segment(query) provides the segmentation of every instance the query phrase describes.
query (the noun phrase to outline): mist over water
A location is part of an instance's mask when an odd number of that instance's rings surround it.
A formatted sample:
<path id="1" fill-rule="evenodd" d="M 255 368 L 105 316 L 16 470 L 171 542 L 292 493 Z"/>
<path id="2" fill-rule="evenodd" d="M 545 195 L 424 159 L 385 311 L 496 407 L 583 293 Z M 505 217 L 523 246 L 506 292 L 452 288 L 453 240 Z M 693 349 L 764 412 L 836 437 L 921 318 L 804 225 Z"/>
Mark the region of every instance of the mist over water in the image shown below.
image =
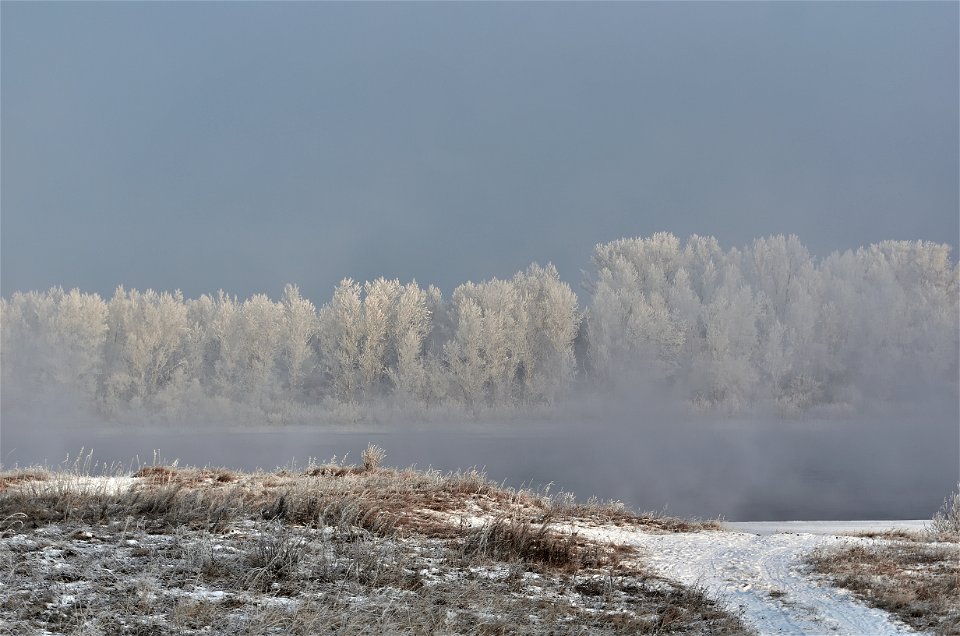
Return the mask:
<path id="1" fill-rule="evenodd" d="M 100 464 L 120 463 L 126 466 L 152 462 L 155 450 L 165 461 L 179 460 L 181 465 L 220 466 L 248 470 L 307 463 L 309 457 L 322 461 L 349 453 L 347 462 L 359 462 L 359 453 L 370 441 L 387 449 L 386 465 L 451 470 L 482 467 L 491 479 L 511 485 L 574 492 L 579 498 L 619 499 L 633 509 L 665 511 L 670 514 L 739 521 L 897 519 L 929 518 L 958 480 L 960 436 L 956 403 L 946 397 L 900 411 L 868 416 L 746 419 L 671 413 L 663 409 L 605 409 L 602 415 L 593 406 L 558 409 L 557 416 L 533 423 L 472 420 L 427 427 L 397 421 L 386 429 L 347 431 L 297 427 L 231 427 L 207 423 L 172 427 L 105 426 L 76 409 L 69 414 L 49 404 L 39 411 L 4 407 L 0 440 L 3 465 L 56 464 L 86 448 Z"/>
<path id="2" fill-rule="evenodd" d="M 250 470 L 358 454 L 371 441 L 387 449 L 386 465 L 452 470 L 481 466 L 492 480 L 624 501 L 630 508 L 735 520 L 928 518 L 960 479 L 960 272 L 958 264 L 959 5 L 955 3 L 463 3 L 83 3 L 4 3 L 2 21 L 3 221 L 0 279 L 0 465 L 58 464 L 86 448 L 100 464 L 166 461 Z"/>
<path id="3" fill-rule="evenodd" d="M 0 301 L 3 394 L 0 460 L 4 465 L 56 464 L 86 448 L 103 464 L 150 463 L 155 455 L 184 464 L 264 469 L 351 454 L 354 462 L 369 441 L 387 448 L 389 465 L 454 470 L 481 466 L 494 481 L 625 502 L 630 508 L 735 520 L 818 520 L 928 518 L 957 483 L 960 464 L 960 430 L 958 336 L 960 271 L 943 243 L 888 241 L 816 260 L 795 236 L 771 236 L 725 251 L 714 238 L 692 236 L 684 243 L 667 232 L 647 238 L 622 239 L 596 246 L 586 309 L 554 267 L 533 265 L 508 280 L 466 282 L 445 299 L 438 289 L 382 278 L 362 284 L 346 279 L 319 309 L 290 285 L 279 303 L 261 294 L 242 301 L 223 294 L 187 300 L 180 294 L 119 290 L 109 301 L 77 290 L 19 293 Z"/>

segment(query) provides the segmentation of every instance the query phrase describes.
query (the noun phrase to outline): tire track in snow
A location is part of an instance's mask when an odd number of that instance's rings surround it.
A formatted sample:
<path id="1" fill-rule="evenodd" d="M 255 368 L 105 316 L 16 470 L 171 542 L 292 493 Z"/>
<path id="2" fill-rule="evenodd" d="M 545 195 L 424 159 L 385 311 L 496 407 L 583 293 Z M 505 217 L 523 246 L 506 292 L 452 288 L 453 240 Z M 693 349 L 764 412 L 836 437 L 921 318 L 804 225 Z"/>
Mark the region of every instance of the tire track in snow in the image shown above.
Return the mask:
<path id="1" fill-rule="evenodd" d="M 738 532 L 710 531 L 696 533 L 654 534 L 622 528 L 575 527 L 574 531 L 594 540 L 631 545 L 641 552 L 643 562 L 660 575 L 686 585 L 697 585 L 735 611 L 742 611 L 745 621 L 762 634 L 805 635 L 829 634 L 858 635 L 916 634 L 916 632 L 885 611 L 866 606 L 846 591 L 830 586 L 825 579 L 809 573 L 803 557 L 821 545 L 857 542 L 870 543 L 870 539 L 802 534 L 771 534 L 763 536 Z"/>

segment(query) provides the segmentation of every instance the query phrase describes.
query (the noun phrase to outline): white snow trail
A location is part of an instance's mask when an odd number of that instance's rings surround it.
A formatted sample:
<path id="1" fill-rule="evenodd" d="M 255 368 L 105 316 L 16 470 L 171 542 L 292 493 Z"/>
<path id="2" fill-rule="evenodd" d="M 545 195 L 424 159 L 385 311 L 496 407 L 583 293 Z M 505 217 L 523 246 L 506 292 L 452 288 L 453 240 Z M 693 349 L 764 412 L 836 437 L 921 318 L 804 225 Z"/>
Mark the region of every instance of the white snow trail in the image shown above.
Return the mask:
<path id="1" fill-rule="evenodd" d="M 573 529 L 582 536 L 600 541 L 630 545 L 641 551 L 642 561 L 660 575 L 686 585 L 697 585 L 735 611 L 742 611 L 744 620 L 761 634 L 794 635 L 865 635 L 912 634 L 917 633 L 885 611 L 868 607 L 847 591 L 830 586 L 824 578 L 811 574 L 804 562 L 804 557 L 817 547 L 831 544 L 873 541 L 865 538 L 817 535 L 802 533 L 760 535 L 725 531 L 707 531 L 695 533 L 655 534 L 625 528 L 581 527 Z"/>

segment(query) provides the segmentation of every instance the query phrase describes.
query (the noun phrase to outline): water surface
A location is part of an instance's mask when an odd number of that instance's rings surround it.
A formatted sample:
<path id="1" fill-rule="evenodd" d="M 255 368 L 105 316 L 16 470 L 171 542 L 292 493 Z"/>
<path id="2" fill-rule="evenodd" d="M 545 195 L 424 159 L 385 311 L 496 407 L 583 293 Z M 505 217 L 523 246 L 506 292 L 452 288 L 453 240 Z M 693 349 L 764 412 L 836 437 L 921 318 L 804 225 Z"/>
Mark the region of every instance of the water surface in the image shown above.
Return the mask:
<path id="1" fill-rule="evenodd" d="M 94 450 L 95 459 L 105 463 L 151 462 L 155 449 L 167 460 L 178 459 L 182 465 L 208 465 L 247 470 L 305 463 L 311 457 L 322 461 L 349 453 L 348 462 L 358 462 L 360 452 L 370 441 L 387 449 L 386 465 L 447 470 L 482 467 L 491 479 L 508 485 L 571 491 L 581 498 L 619 499 L 635 509 L 665 511 L 670 514 L 732 520 L 771 521 L 806 519 L 928 519 L 958 481 L 959 428 L 947 419 L 927 421 L 923 427 L 886 425 L 875 420 L 801 421 L 713 421 L 706 418 L 650 423 L 631 427 L 597 418 L 555 428 L 486 427 L 481 423 L 426 429 L 396 426 L 393 430 L 333 431 L 316 428 L 245 428 L 198 426 L 187 428 L 108 427 L 18 420 L 17 412 L 6 412 L 0 430 L 3 465 L 56 464 L 83 448 Z"/>

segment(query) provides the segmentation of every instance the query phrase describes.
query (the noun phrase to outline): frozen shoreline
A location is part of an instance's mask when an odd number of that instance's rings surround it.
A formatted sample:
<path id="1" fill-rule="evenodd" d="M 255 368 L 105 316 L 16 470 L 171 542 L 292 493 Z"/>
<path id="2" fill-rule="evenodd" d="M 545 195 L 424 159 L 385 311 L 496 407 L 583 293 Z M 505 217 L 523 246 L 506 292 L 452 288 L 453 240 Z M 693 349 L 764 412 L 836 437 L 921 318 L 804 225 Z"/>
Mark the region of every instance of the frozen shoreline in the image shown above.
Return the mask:
<path id="1" fill-rule="evenodd" d="M 920 532 L 928 528 L 930 524 L 930 520 L 863 520 L 797 521 L 762 521 L 740 522 L 724 522 L 724 527 L 732 531 L 760 535 L 766 535 L 786 533 L 793 534 L 831 535 L 835 536 L 869 532 L 900 531 Z"/>

